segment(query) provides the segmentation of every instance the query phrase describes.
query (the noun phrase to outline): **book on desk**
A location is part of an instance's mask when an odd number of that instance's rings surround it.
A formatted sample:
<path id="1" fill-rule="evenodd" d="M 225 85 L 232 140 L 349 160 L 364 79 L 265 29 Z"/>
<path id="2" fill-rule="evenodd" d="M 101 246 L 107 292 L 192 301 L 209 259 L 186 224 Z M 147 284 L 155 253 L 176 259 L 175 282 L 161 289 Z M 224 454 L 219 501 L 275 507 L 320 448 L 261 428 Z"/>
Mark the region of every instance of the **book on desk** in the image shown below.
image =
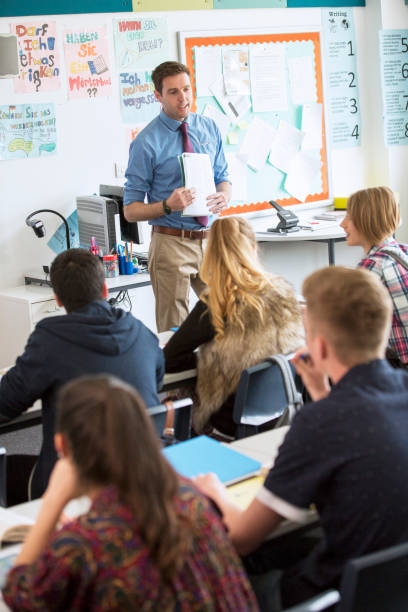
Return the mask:
<path id="1" fill-rule="evenodd" d="M 262 466 L 261 463 L 207 436 L 199 436 L 163 449 L 163 453 L 174 469 L 184 476 L 190 478 L 209 472 L 214 472 L 224 484 L 229 485 L 258 474 Z"/>

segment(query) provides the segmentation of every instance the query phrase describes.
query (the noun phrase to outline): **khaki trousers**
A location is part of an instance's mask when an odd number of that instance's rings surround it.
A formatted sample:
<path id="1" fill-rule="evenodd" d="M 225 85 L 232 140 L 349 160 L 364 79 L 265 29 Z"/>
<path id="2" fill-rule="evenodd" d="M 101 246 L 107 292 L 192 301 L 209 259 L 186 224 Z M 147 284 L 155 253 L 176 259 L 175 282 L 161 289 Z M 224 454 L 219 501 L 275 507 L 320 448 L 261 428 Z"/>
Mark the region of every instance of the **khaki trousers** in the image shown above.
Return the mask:
<path id="1" fill-rule="evenodd" d="M 159 333 L 180 325 L 189 314 L 189 301 L 190 285 L 198 297 L 205 287 L 199 276 L 199 272 L 207 240 L 196 240 L 152 232 L 149 254 L 149 272 L 156 303 L 155 309 L 157 329 Z"/>

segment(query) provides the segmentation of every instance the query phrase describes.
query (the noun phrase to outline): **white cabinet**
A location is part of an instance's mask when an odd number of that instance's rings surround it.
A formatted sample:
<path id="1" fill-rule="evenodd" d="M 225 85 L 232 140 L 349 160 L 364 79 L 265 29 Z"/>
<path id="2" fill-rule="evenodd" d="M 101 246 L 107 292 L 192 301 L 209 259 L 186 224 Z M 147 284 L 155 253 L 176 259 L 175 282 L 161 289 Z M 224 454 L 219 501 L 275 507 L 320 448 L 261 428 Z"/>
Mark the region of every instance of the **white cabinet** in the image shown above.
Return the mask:
<path id="1" fill-rule="evenodd" d="M 0 368 L 13 365 L 16 359 L 23 351 L 29 336 L 38 321 L 46 317 L 65 313 L 65 309 L 58 307 L 51 287 L 32 285 L 24 285 L 0 292 Z"/>

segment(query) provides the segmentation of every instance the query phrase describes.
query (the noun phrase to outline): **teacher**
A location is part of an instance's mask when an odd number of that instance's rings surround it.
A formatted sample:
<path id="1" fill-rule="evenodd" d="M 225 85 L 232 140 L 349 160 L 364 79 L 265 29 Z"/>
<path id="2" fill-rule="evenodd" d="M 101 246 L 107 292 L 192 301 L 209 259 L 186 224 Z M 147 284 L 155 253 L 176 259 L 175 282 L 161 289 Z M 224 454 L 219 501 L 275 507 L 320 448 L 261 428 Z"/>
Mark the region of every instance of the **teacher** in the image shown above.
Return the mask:
<path id="1" fill-rule="evenodd" d="M 195 190 L 182 188 L 182 179 L 178 156 L 184 152 L 208 153 L 211 161 L 217 192 L 207 197 L 209 215 L 218 214 L 227 206 L 231 196 L 231 189 L 220 131 L 212 119 L 190 112 L 193 97 L 189 69 L 181 63 L 170 61 L 158 65 L 152 73 L 156 99 L 163 105 L 160 114 L 149 123 L 131 143 L 124 195 L 124 215 L 129 222 L 148 220 L 153 229 L 149 253 L 149 270 L 156 303 L 156 320 L 158 333 L 180 324 L 188 316 L 190 285 L 198 296 L 205 286 L 198 275 L 208 234 L 208 217 L 192 217 L 182 216 L 182 211 L 194 201 Z"/>

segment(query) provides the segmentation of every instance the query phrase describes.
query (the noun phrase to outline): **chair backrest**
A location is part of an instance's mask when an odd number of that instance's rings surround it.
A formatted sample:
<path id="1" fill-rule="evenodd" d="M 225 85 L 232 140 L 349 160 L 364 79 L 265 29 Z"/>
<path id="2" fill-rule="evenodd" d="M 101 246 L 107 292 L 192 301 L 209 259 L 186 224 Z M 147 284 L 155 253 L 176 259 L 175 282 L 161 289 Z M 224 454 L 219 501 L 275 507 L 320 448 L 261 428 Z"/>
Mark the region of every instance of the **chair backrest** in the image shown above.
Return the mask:
<path id="1" fill-rule="evenodd" d="M 147 409 L 152 419 L 159 437 L 165 446 L 173 444 L 190 438 L 191 434 L 192 412 L 192 406 L 193 402 L 191 398 L 187 398 L 171 402 L 171 401 Z"/>
<path id="2" fill-rule="evenodd" d="M 7 459 L 6 450 L 4 447 L 0 447 L 0 507 L 7 507 L 7 496 L 6 463 Z"/>
<path id="3" fill-rule="evenodd" d="M 240 378 L 235 397 L 233 419 L 237 426 L 236 438 L 256 432 L 258 427 L 268 422 L 281 417 L 286 413 L 287 417 L 286 421 L 290 422 L 296 412 L 302 404 L 302 398 L 296 388 L 293 376 L 294 372 L 293 367 L 284 355 L 272 355 L 257 365 L 244 369 Z"/>
<path id="4" fill-rule="evenodd" d="M 408 542 L 351 560 L 345 566 L 340 587 L 341 601 L 337 609 L 341 612 L 406 612 L 408 608 Z"/>

